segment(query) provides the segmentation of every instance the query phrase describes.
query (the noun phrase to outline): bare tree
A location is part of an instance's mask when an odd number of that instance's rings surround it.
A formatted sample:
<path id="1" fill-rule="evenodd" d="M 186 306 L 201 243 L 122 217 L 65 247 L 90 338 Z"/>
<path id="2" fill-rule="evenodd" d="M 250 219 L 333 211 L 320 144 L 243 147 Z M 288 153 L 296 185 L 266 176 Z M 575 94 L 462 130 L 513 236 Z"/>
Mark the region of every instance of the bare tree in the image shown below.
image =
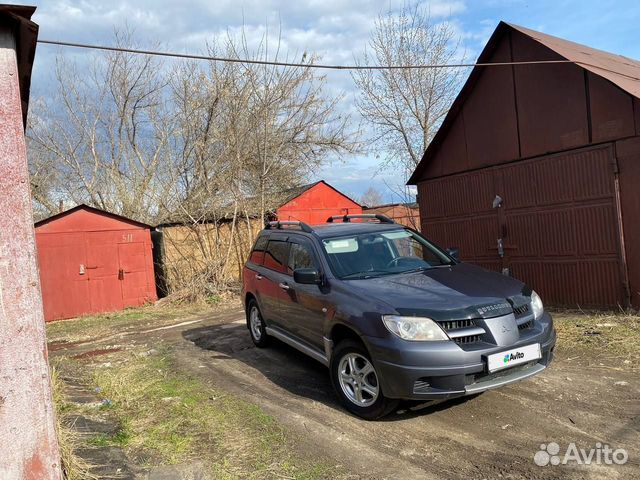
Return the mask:
<path id="1" fill-rule="evenodd" d="M 357 70 L 352 77 L 360 92 L 356 107 L 371 126 L 373 147 L 383 156 L 385 165 L 400 167 L 408 174 L 414 169 L 443 119 L 458 91 L 464 72 L 459 69 L 442 68 L 412 69 Z M 398 14 L 389 12 L 378 17 L 368 47 L 359 63 L 366 65 L 400 66 L 434 64 L 446 64 L 460 57 L 459 44 L 452 27 L 447 22 L 437 23 L 431 18 L 427 7 L 405 4 Z"/>
<path id="2" fill-rule="evenodd" d="M 328 98 L 324 93 L 324 79 L 310 67 L 315 57 L 305 55 L 302 62 L 309 66 L 298 68 L 222 62 L 176 63 L 170 68 L 151 57 L 119 52 L 96 58 L 90 75 L 83 75 L 75 63 L 62 58 L 57 62 L 58 96 L 32 112 L 31 161 L 36 206 L 53 214 L 60 199 L 69 204 L 86 203 L 150 223 L 172 222 L 186 228 L 165 237 L 178 264 L 174 271 L 175 287 L 199 294 L 223 289 L 237 273 L 235 266 L 244 256 L 268 211 L 274 210 L 284 190 L 304 182 L 330 157 L 356 150 L 354 136 L 347 128 L 348 118 L 336 113 L 338 98 Z M 279 45 L 270 53 L 265 38 L 256 51 L 249 48 L 245 36 L 238 39 L 230 37 L 210 44 L 210 54 L 234 58 L 281 59 Z M 127 32 L 116 36 L 119 46 L 132 46 L 131 35 Z"/>
<path id="3" fill-rule="evenodd" d="M 373 207 L 381 205 L 384 203 L 384 198 L 382 193 L 377 189 L 373 187 L 369 187 L 360 197 L 359 202 L 361 204 L 368 207 Z"/>
<path id="4" fill-rule="evenodd" d="M 57 96 L 32 112 L 33 120 L 29 131 L 32 171 L 39 171 L 46 165 L 55 165 L 56 184 L 49 193 L 70 203 L 85 203 L 145 221 L 151 220 L 158 210 L 154 200 L 161 197 L 170 186 L 157 181 L 167 149 L 170 130 L 170 119 L 165 109 L 163 94 L 166 81 L 162 76 L 162 64 L 153 57 L 111 52 L 106 55 L 95 57 L 89 68 L 79 69 L 78 65 L 59 56 L 56 63 Z M 130 31 L 116 33 L 116 45 L 121 46 L 132 46 Z M 48 203 L 42 198 L 38 198 L 43 206 Z"/>

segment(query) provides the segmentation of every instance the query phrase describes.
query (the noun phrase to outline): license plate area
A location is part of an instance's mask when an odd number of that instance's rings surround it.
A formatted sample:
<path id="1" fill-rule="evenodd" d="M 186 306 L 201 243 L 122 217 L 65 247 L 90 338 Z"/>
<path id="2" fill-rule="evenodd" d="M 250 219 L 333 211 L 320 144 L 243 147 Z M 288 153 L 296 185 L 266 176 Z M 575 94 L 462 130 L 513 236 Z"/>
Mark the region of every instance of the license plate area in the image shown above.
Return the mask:
<path id="1" fill-rule="evenodd" d="M 542 358 L 540 344 L 537 343 L 507 350 L 487 356 L 487 367 L 489 372 L 491 373 L 509 368 L 518 365 Z"/>

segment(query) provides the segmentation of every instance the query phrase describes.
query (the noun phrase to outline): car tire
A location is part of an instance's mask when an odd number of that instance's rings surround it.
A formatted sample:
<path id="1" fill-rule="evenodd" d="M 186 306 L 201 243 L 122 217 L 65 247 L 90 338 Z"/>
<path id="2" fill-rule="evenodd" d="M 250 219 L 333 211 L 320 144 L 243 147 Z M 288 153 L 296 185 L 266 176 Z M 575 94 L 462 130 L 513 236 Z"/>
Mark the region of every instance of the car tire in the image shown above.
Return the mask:
<path id="1" fill-rule="evenodd" d="M 270 338 L 266 331 L 266 326 L 258 305 L 255 299 L 251 299 L 247 304 L 246 313 L 247 326 L 249 330 L 252 341 L 257 347 L 262 348 L 266 347 L 269 343 Z"/>
<path id="2" fill-rule="evenodd" d="M 334 389 L 342 405 L 353 414 L 367 420 L 374 420 L 385 416 L 397 407 L 398 400 L 388 398 L 384 396 L 375 368 L 369 354 L 362 343 L 351 340 L 341 341 L 333 350 L 330 365 L 330 375 Z"/>

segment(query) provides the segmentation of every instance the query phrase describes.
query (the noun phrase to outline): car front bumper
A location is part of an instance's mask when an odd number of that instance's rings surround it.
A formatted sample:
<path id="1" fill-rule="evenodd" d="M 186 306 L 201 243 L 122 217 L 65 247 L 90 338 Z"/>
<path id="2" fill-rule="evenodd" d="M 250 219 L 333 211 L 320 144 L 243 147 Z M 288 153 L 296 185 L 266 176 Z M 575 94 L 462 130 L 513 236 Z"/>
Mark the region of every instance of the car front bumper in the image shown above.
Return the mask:
<path id="1" fill-rule="evenodd" d="M 509 345 L 494 345 L 483 343 L 477 345 L 461 347 L 453 341 L 441 342 L 409 342 L 371 337 L 364 338 L 371 353 L 383 392 L 389 398 L 424 400 L 451 398 L 474 394 L 522 380 L 538 373 L 547 368 L 553 358 L 556 336 L 551 317 L 545 313 L 532 330 L 521 336 L 519 342 Z M 539 342 L 541 349 L 542 358 L 493 373 L 488 372 L 486 356 Z"/>

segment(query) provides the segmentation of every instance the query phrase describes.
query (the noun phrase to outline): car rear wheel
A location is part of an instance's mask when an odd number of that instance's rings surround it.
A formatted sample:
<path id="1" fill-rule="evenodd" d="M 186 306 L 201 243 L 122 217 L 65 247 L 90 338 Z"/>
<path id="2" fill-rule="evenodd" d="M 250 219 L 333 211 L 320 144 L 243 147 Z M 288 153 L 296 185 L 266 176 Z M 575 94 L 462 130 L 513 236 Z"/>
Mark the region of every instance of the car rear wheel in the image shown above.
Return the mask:
<path id="1" fill-rule="evenodd" d="M 255 299 L 251 299 L 248 303 L 246 312 L 247 318 L 247 323 L 252 341 L 256 346 L 261 348 L 267 346 L 269 338 L 266 332 L 264 321 L 259 308 Z"/>
<path id="2" fill-rule="evenodd" d="M 351 340 L 346 340 L 338 344 L 334 350 L 330 365 L 331 377 L 334 388 L 340 401 L 345 408 L 356 415 L 368 420 L 373 420 L 381 417 L 391 412 L 397 405 L 399 401 L 386 398 L 382 391 L 377 373 L 368 353 L 362 344 Z"/>

